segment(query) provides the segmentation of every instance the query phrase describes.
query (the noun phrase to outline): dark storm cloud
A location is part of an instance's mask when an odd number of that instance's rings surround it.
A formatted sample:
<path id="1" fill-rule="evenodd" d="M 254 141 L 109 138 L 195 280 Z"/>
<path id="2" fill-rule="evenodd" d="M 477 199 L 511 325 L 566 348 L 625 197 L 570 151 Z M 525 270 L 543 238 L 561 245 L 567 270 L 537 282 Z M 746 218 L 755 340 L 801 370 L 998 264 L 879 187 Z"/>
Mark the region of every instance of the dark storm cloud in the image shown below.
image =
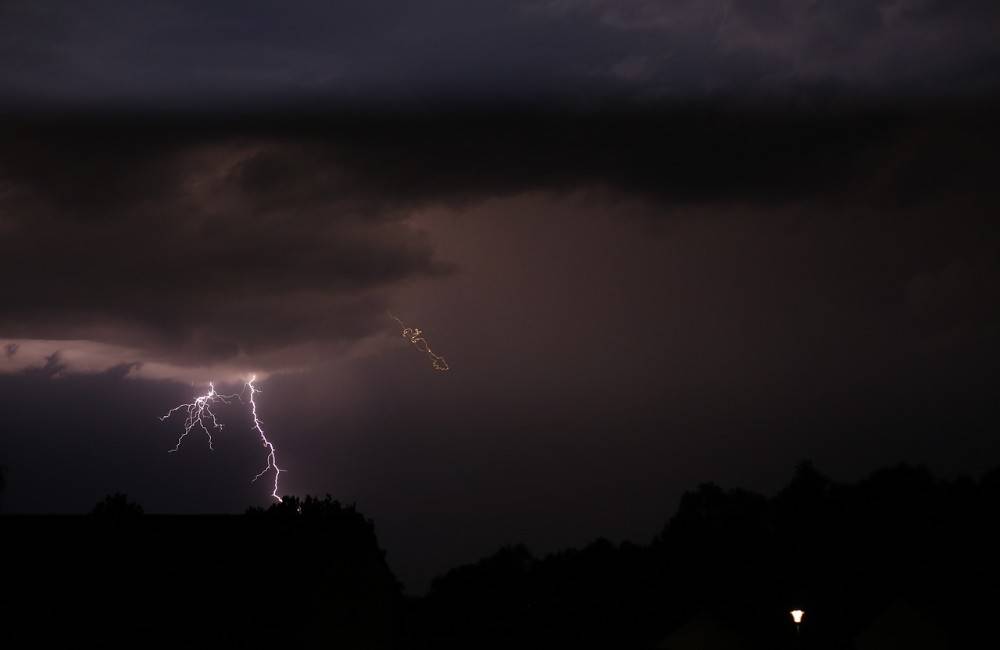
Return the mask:
<path id="1" fill-rule="evenodd" d="M 138 359 L 192 363 L 234 358 L 315 341 L 331 343 L 359 339 L 371 330 L 370 319 L 384 308 L 378 292 L 408 278 L 447 272 L 447 265 L 437 262 L 422 235 L 408 226 L 392 200 L 361 191 L 330 150 L 259 137 L 169 143 L 154 137 L 131 143 L 129 134 L 105 130 L 86 138 L 13 138 L 0 160 L 0 222 L 4 247 L 0 268 L 9 281 L 4 290 L 3 333 L 7 339 L 77 339 L 121 346 L 145 352 Z"/>
<path id="2" fill-rule="evenodd" d="M 401 102 L 559 101 L 586 106 L 607 98 L 696 97 L 737 94 L 759 96 L 829 93 L 882 96 L 903 93 L 935 96 L 997 91 L 998 4 L 981 0 L 822 0 L 808 3 L 795 0 L 531 0 L 526 2 L 435 0 L 418 4 L 397 1 L 362 3 L 284 2 L 99 2 L 83 4 L 22 1 L 6 2 L 0 10 L 0 53 L 7 64 L 0 73 L 0 97 L 9 103 L 70 105 L 117 104 L 178 107 L 239 106 L 262 101 L 282 103 L 329 102 L 339 105 L 397 105 Z"/>
<path id="3" fill-rule="evenodd" d="M 558 193 L 601 187 L 612 204 L 627 196 L 657 207 L 642 212 L 658 222 L 685 206 L 800 206 L 827 214 L 843 206 L 879 209 L 890 230 L 904 223 L 934 223 L 939 213 L 925 208 L 946 203 L 969 223 L 987 223 L 997 190 L 989 177 L 997 162 L 996 127 L 980 112 L 906 114 L 731 112 L 693 111 L 612 113 L 584 116 L 463 114 L 415 117 L 353 118 L 261 116 L 245 124 L 122 115 L 116 118 L 16 122 L 0 159 L 0 229 L 5 243 L 0 272 L 17 280 L 6 287 L 1 332 L 37 356 L 54 352 L 25 344 L 28 339 L 72 339 L 89 342 L 77 351 L 76 363 L 88 368 L 104 355 L 109 367 L 141 361 L 188 365 L 239 360 L 273 369 L 307 365 L 316 354 L 302 346 L 347 344 L 369 336 L 385 313 L 386 293 L 410 280 L 455 270 L 408 219 L 414 211 L 435 206 L 465 206 L 526 192 Z M 920 281 L 914 290 L 915 304 L 922 305 L 939 293 L 934 280 Z"/>
<path id="4" fill-rule="evenodd" d="M 0 452 L 9 470 L 9 509 L 86 511 L 105 493 L 123 489 L 152 511 L 233 511 L 270 502 L 269 487 L 247 481 L 261 465 L 260 445 L 233 405 L 217 453 L 193 440 L 171 455 L 180 424 L 155 418 L 211 381 L 238 383 L 249 372 L 265 372 L 261 414 L 279 449 L 283 488 L 293 493 L 331 493 L 375 516 L 394 565 L 412 581 L 519 540 L 544 553 L 601 535 L 643 541 L 659 529 L 683 489 L 708 479 L 767 490 L 802 456 L 849 476 L 901 458 L 969 472 L 996 462 L 995 380 L 998 361 L 1000 153 L 996 105 L 996 2 L 942 1 L 534 2 L 246 2 L 103 2 L 0 2 L 0 392 Z M 454 371 L 435 374 L 384 314 L 387 308 L 423 330 Z M 968 102 L 900 102 L 908 95 L 975 95 Z"/>

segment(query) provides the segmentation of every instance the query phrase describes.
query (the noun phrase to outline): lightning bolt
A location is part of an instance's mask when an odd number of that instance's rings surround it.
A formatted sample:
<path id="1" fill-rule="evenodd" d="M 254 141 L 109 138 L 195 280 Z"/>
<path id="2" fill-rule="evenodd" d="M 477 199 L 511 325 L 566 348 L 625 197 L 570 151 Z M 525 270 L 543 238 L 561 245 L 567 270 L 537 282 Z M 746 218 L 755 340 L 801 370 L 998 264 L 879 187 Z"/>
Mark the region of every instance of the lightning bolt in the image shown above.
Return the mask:
<path id="1" fill-rule="evenodd" d="M 411 328 L 405 325 L 400 319 L 390 312 L 387 312 L 390 317 L 398 323 L 402 329 L 402 336 L 410 341 L 417 349 L 426 354 L 430 358 L 433 369 L 439 371 L 447 371 L 450 369 L 445 359 L 432 351 L 429 344 L 423 336 L 422 331 L 418 328 Z"/>
<path id="2" fill-rule="evenodd" d="M 227 405 L 234 399 L 240 399 L 239 394 L 223 395 L 216 392 L 213 383 L 209 383 L 210 390 L 206 394 L 196 397 L 193 402 L 179 405 L 173 408 L 160 418 L 161 422 L 169 419 L 178 411 L 186 411 L 187 415 L 184 424 L 184 431 L 178 438 L 175 447 L 168 452 L 173 453 L 179 449 L 184 439 L 196 427 L 201 428 L 207 436 L 210 450 L 214 450 L 212 434 L 206 423 L 207 417 L 212 429 L 222 430 L 223 425 L 219 423 L 212 407 L 217 401 Z"/>
<path id="3" fill-rule="evenodd" d="M 212 408 L 217 402 L 228 406 L 234 399 L 244 403 L 243 395 L 249 391 L 249 405 L 254 424 L 252 428 L 259 434 L 263 446 L 268 450 L 267 463 L 264 469 L 255 476 L 251 483 L 254 483 L 270 470 L 274 469 L 274 481 L 271 496 L 279 502 L 283 502 L 278 493 L 279 474 L 287 470 L 280 469 L 276 462 L 276 449 L 264 433 L 262 421 L 258 417 L 255 395 L 262 391 L 253 383 L 257 380 L 255 374 L 247 381 L 241 394 L 221 394 L 216 391 L 213 383 L 209 383 L 209 390 L 206 394 L 195 397 L 192 402 L 176 406 L 159 418 L 161 422 L 168 420 L 177 412 L 185 412 L 184 431 L 178 438 L 175 446 L 168 453 L 177 452 L 185 438 L 196 428 L 202 429 L 208 437 L 209 449 L 214 450 L 211 430 L 223 430 L 223 424 L 219 422 Z"/>
<path id="4" fill-rule="evenodd" d="M 249 398 L 254 424 L 254 428 L 258 433 L 261 439 L 263 446 L 268 449 L 267 464 L 264 469 L 256 475 L 251 483 L 255 482 L 272 468 L 274 469 L 274 481 L 271 496 L 279 502 L 283 502 L 281 498 L 278 494 L 278 483 L 280 474 L 284 471 L 277 466 L 276 461 L 276 451 L 274 446 L 267 438 L 262 427 L 262 422 L 258 417 L 256 407 L 255 394 L 261 391 L 255 387 L 254 382 L 257 376 L 253 376 L 247 383 L 246 387 L 249 389 Z"/>

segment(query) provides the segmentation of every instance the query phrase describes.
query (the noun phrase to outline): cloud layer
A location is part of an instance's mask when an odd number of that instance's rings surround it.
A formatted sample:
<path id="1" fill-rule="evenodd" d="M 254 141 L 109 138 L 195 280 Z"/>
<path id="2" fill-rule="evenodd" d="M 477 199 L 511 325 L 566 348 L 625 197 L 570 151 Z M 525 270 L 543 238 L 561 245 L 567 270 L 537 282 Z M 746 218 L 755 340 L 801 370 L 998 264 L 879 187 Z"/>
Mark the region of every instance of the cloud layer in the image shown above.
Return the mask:
<path id="1" fill-rule="evenodd" d="M 996 76 L 989 69 L 999 56 L 994 36 L 1000 25 L 1000 12 L 995 4 L 984 0 L 949 2 L 942 0 L 817 0 L 809 3 L 793 0 L 552 0 L 535 4 L 540 13 L 563 20 L 570 16 L 584 16 L 612 32 L 631 35 L 634 44 L 627 57 L 609 68 L 611 73 L 651 94 L 685 95 L 694 92 L 749 93 L 757 95 L 782 94 L 825 86 L 830 92 L 882 96 L 901 94 L 944 96 L 995 89 Z"/>
<path id="2" fill-rule="evenodd" d="M 15 64 L 0 70 L 0 98 L 24 105 L 105 105 L 121 103 L 154 107 L 241 107 L 257 102 L 381 106 L 451 102 L 560 102 L 587 105 L 609 98 L 740 96 L 773 97 L 831 95 L 891 97 L 903 95 L 946 96 L 996 92 L 1000 9 L 990 0 L 532 0 L 517 3 L 504 0 L 429 0 L 416 7 L 398 0 L 377 3 L 279 2 L 147 2 L 137 5 L 106 0 L 81 6 L 44 0 L 18 0 L 0 6 L 0 55 Z"/>
<path id="3" fill-rule="evenodd" d="M 379 292 L 408 278 L 445 273 L 448 266 L 436 262 L 423 236 L 405 223 L 405 211 L 394 210 L 390 201 L 358 193 L 345 169 L 329 154 L 299 144 L 254 138 L 190 143 L 176 148 L 149 141 L 103 148 L 99 142 L 61 141 L 55 148 L 31 139 L 5 154 L 0 216 L 5 250 L 0 266 L 5 277 L 17 279 L 5 285 L 2 329 L 17 351 L 10 360 L 40 359 L 43 340 L 92 341 L 115 346 L 47 349 L 46 356 L 62 349 L 61 362 L 81 369 L 94 367 L 98 355 L 115 364 L 137 362 L 168 364 L 152 375 L 177 365 L 206 366 L 248 357 L 269 368 L 296 365 L 303 343 L 336 344 L 358 340 L 372 330 L 372 318 L 385 307 Z"/>
<path id="4" fill-rule="evenodd" d="M 846 205 L 897 224 L 937 224 L 940 204 L 962 212 L 965 224 L 987 220 L 997 192 L 989 177 L 997 162 L 995 126 L 981 112 L 903 116 L 886 113 L 728 113 L 711 110 L 613 114 L 582 117 L 468 115 L 382 119 L 290 119 L 239 126 L 169 119 L 44 121 L 21 125 L 0 157 L 0 228 L 5 246 L 0 271 L 7 278 L 0 332 L 8 346 L 6 370 L 57 363 L 76 370 L 121 366 L 137 376 L 191 378 L 190 368 L 217 377 L 310 367 L 322 358 L 358 353 L 359 345 L 389 329 L 384 314 L 396 292 L 414 282 L 462 271 L 440 255 L 412 215 L 438 206 L 461 211 L 488 200 L 534 192 L 537 197 L 598 188 L 608 214 L 640 224 L 668 223 L 672 214 L 696 212 L 711 220 L 714 206 L 751 206 L 747 214 L 788 206 L 827 215 Z M 921 304 L 932 302 L 941 283 L 929 276 L 913 293 Z"/>

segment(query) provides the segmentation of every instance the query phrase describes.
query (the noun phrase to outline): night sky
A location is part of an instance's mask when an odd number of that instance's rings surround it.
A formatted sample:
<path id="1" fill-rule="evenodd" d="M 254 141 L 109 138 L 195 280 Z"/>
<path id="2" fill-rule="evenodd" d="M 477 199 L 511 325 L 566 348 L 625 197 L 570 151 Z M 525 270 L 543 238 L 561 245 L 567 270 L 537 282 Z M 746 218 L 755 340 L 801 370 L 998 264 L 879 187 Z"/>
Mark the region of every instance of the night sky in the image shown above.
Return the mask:
<path id="1" fill-rule="evenodd" d="M 236 512 L 270 502 L 268 482 L 249 483 L 266 461 L 243 407 L 220 407 L 214 453 L 196 431 L 171 455 L 182 422 L 157 417 L 215 384 L 231 393 L 256 372 L 260 415 L 278 451 L 283 494 L 331 494 L 373 518 L 393 571 L 416 593 L 437 573 L 518 541 L 542 553 L 603 537 L 644 542 L 659 530 L 684 491 L 706 480 L 767 491 L 784 484 L 801 458 L 846 481 L 896 461 L 924 464 L 942 475 L 975 474 L 998 464 L 996 376 L 1000 366 L 1000 183 L 1000 6 L 994 0 L 734 0 L 730 2 L 612 0 L 313 2 L 35 2 L 0 2 L 0 463 L 7 468 L 5 512 L 86 512 L 108 492 L 123 491 L 151 512 Z M 405 340 L 387 310 L 420 329 L 452 370 L 440 373 Z"/>

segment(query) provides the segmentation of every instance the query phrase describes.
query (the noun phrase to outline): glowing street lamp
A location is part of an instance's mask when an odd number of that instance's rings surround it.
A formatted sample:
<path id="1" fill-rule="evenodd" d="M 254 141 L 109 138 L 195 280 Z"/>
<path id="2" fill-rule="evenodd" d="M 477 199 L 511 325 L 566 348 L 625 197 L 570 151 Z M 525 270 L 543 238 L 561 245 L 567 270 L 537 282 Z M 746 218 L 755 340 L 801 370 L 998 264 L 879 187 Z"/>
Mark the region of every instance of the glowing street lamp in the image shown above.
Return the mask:
<path id="1" fill-rule="evenodd" d="M 795 624 L 796 628 L 796 633 L 799 634 L 799 626 L 804 616 L 804 611 L 800 609 L 790 610 L 790 614 Z"/>

